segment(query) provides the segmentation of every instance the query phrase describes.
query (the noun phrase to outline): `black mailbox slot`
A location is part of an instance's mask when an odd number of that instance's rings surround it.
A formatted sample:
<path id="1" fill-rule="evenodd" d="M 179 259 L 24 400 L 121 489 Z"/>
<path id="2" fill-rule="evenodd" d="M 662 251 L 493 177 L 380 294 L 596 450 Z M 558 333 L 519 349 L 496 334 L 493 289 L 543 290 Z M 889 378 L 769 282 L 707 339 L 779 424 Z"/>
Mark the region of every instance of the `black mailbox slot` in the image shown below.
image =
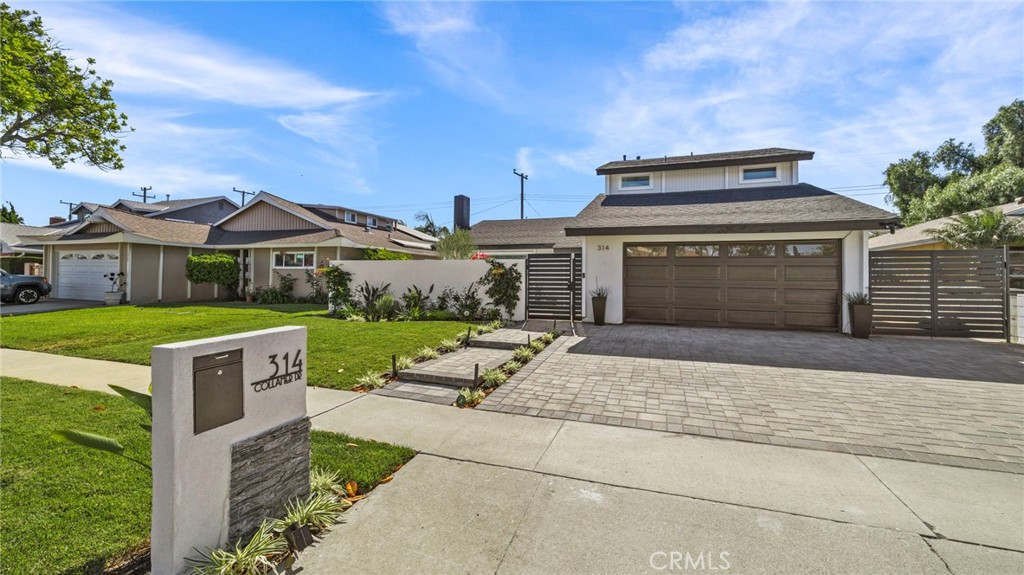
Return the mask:
<path id="1" fill-rule="evenodd" d="M 238 349 L 225 352 L 195 357 L 193 361 L 194 423 L 194 434 L 198 434 L 240 419 L 244 416 L 243 391 L 242 349 Z"/>

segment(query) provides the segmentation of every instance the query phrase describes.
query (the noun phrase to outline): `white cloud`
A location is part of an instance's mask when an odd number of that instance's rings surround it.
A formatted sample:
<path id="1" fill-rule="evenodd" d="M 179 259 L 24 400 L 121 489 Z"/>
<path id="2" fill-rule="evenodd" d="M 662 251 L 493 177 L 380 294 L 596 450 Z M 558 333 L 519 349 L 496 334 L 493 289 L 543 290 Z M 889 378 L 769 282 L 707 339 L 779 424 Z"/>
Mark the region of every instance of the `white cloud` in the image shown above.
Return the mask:
<path id="1" fill-rule="evenodd" d="M 531 148 L 527 147 L 522 147 L 517 150 L 516 159 L 516 166 L 517 170 L 528 175 L 535 175 L 534 166 L 531 158 L 532 152 Z"/>
<path id="2" fill-rule="evenodd" d="M 916 149 L 933 148 L 948 137 L 979 141 L 981 125 L 1002 105 L 1017 97 L 1024 78 L 1024 11 L 1019 3 L 985 4 L 775 3 L 764 5 L 736 5 L 727 17 L 704 18 L 684 4 L 680 15 L 690 19 L 648 50 L 635 67 L 614 70 L 604 103 L 594 108 L 583 129 L 592 135 L 591 145 L 552 154 L 553 160 L 580 172 L 625 154 L 653 156 L 774 146 L 800 147 L 818 150 L 817 160 L 808 163 L 801 177 L 829 186 L 881 183 L 884 165 Z"/>
<path id="3" fill-rule="evenodd" d="M 418 54 L 436 75 L 439 82 L 458 93 L 492 103 L 504 104 L 512 86 L 510 75 L 506 73 L 504 45 L 500 37 L 477 23 L 477 5 L 472 3 L 395 2 L 384 5 L 382 14 L 395 33 L 412 38 Z"/>
<path id="4" fill-rule="evenodd" d="M 41 5 L 37 8 L 53 37 L 58 38 L 71 55 L 87 55 L 96 59 L 101 76 L 113 79 L 118 93 L 150 95 L 182 96 L 204 100 L 217 100 L 248 107 L 267 108 L 277 107 L 306 109 L 352 102 L 371 96 L 368 92 L 333 84 L 283 62 L 241 50 L 203 37 L 90 3 L 87 8 L 65 5 Z"/>
<path id="5" fill-rule="evenodd" d="M 133 190 L 152 184 L 155 193 L 182 197 L 229 193 L 232 187 L 255 190 L 267 185 L 265 173 L 283 174 L 297 184 L 312 183 L 315 171 L 320 183 L 346 183 L 355 191 L 371 191 L 362 174 L 366 165 L 375 162 L 376 145 L 363 114 L 370 107 L 388 99 L 389 94 L 359 90 L 319 77 L 290 64 L 102 5 L 42 4 L 35 6 L 50 33 L 72 58 L 94 57 L 99 75 L 114 81 L 114 97 L 136 131 L 122 139 L 128 148 L 123 154 L 125 169 L 105 172 L 83 164 L 70 164 L 64 173 Z M 53 171 L 49 162 L 10 158 L 10 166 Z"/>

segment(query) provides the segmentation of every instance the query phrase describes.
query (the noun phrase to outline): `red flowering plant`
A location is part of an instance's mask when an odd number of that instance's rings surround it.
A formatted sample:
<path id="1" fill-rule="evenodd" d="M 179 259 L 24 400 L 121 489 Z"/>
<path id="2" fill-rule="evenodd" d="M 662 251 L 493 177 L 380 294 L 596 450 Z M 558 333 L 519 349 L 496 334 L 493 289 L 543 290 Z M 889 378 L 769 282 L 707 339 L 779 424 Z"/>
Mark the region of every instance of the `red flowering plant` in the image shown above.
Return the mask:
<path id="1" fill-rule="evenodd" d="M 490 266 L 488 270 L 477 283 L 481 286 L 486 288 L 485 292 L 495 306 L 503 308 L 510 321 L 520 298 L 520 291 L 522 284 L 522 274 L 514 263 L 509 267 L 489 256 L 486 260 Z"/>

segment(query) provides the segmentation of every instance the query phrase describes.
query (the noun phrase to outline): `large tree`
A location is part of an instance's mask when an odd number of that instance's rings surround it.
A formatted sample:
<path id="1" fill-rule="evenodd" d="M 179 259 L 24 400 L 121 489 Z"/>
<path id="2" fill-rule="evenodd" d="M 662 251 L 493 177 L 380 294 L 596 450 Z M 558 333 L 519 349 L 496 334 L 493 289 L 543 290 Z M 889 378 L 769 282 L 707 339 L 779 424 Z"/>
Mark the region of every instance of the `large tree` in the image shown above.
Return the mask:
<path id="1" fill-rule="evenodd" d="M 886 183 L 890 189 L 888 200 L 896 206 L 907 225 L 1009 202 L 1024 193 L 1024 100 L 1016 100 L 1011 104 L 1001 107 L 993 118 L 983 127 L 986 149 L 983 154 L 977 156 L 972 145 L 950 139 L 940 145 L 934 152 L 918 151 L 909 158 L 890 164 L 885 171 Z"/>
<path id="2" fill-rule="evenodd" d="M 988 209 L 984 209 L 976 212 L 959 214 L 950 222 L 939 228 L 926 231 L 953 248 L 972 249 L 998 248 L 1005 245 L 1014 246 L 1024 245 L 1024 220 L 1017 217 L 1008 217 L 1004 212 Z"/>
<path id="3" fill-rule="evenodd" d="M 0 222 L 18 224 L 24 224 L 24 219 L 17 212 L 12 203 L 8 201 L 6 206 L 0 204 Z"/>
<path id="4" fill-rule="evenodd" d="M 3 42 L 0 61 L 0 153 L 46 158 L 58 169 L 78 160 L 105 170 L 124 168 L 120 153 L 125 149 L 118 137 L 130 129 L 125 114 L 119 113 L 111 93 L 113 83 L 98 76 L 91 57 L 84 69 L 71 63 L 56 40 L 49 36 L 40 17 L 33 11 L 12 9 L 6 4 L 0 4 L 0 36 Z"/>

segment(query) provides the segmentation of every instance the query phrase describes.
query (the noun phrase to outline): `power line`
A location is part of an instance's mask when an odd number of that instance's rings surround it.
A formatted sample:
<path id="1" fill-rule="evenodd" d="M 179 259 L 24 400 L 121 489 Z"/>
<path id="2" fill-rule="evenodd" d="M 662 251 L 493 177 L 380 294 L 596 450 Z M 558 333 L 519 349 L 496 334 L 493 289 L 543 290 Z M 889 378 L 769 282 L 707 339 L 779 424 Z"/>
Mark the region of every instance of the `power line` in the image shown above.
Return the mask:
<path id="1" fill-rule="evenodd" d="M 543 217 L 537 209 L 527 200 L 526 203 L 535 212 L 539 218 L 543 218 Z"/>

